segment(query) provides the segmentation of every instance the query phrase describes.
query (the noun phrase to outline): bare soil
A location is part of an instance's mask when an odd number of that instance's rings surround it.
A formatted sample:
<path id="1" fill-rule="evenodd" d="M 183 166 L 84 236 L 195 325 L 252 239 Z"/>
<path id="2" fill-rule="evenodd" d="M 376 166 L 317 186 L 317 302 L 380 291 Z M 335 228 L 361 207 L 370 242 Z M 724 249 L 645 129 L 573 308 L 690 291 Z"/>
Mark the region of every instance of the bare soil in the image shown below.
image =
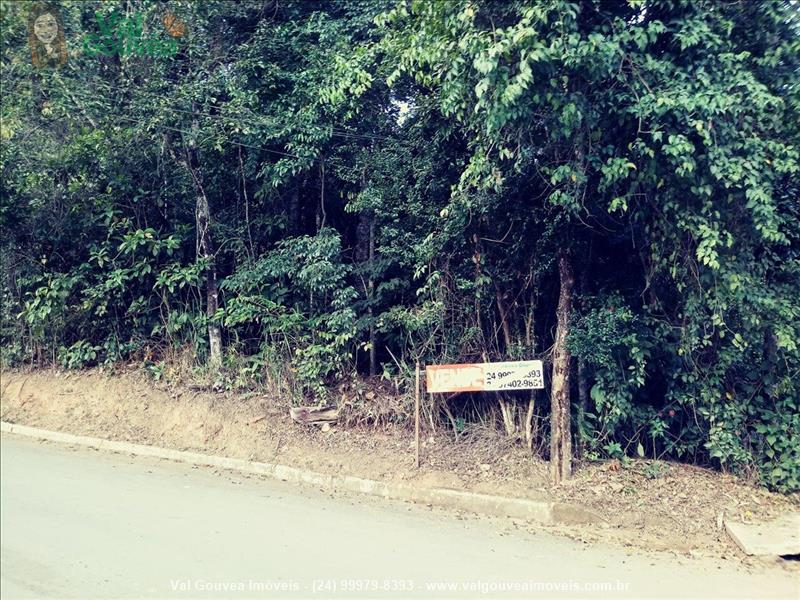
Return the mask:
<path id="1" fill-rule="evenodd" d="M 285 400 L 261 396 L 215 393 L 154 383 L 138 369 L 116 369 L 112 372 L 97 370 L 75 373 L 55 370 L 3 371 L 0 375 L 0 417 L 5 421 L 72 433 L 283 464 L 329 473 L 355 475 L 368 478 L 583 505 L 600 517 L 598 524 L 553 527 L 562 533 L 587 542 L 603 540 L 639 548 L 668 551 L 683 555 L 725 557 L 749 562 L 720 527 L 723 518 L 745 521 L 767 520 L 800 507 L 799 495 L 787 496 L 771 493 L 737 477 L 684 464 L 642 460 L 577 464 L 573 478 L 557 487 L 549 484 L 547 463 L 531 455 L 523 446 L 491 431 L 475 431 L 457 441 L 447 431 L 424 432 L 421 469 L 414 467 L 413 432 L 401 427 L 333 427 L 328 431 L 292 423 Z"/>

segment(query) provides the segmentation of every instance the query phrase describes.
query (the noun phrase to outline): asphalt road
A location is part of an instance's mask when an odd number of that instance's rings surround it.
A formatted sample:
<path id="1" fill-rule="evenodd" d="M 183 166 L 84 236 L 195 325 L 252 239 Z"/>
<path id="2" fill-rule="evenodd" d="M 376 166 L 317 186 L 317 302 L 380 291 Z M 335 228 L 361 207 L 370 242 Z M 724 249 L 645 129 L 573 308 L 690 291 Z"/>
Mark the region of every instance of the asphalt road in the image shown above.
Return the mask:
<path id="1" fill-rule="evenodd" d="M 454 513 L 347 495 L 332 495 L 313 489 L 167 462 L 46 444 L 4 434 L 1 447 L 0 494 L 0 595 L 4 598 L 84 598 L 157 597 L 164 598 L 315 597 L 520 597 L 533 598 L 680 597 L 799 598 L 800 588 L 795 574 L 780 568 L 749 573 L 732 561 L 690 560 L 665 555 L 636 553 L 612 546 L 588 546 L 541 531 L 529 532 L 507 520 L 459 516 Z"/>

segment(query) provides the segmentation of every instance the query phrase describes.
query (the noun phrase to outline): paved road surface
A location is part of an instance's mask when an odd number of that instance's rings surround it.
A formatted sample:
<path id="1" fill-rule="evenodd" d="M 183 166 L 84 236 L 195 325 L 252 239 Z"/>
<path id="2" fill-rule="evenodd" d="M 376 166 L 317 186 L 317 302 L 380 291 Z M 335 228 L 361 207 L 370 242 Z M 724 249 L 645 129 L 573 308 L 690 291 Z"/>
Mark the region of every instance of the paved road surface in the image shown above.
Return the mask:
<path id="1" fill-rule="evenodd" d="M 0 592 L 3 598 L 61 597 L 88 598 L 137 597 L 188 598 L 293 597 L 499 597 L 501 586 L 516 588 L 510 596 L 539 598 L 672 597 L 800 597 L 796 574 L 780 569 L 750 573 L 725 562 L 682 560 L 664 555 L 635 554 L 610 546 L 587 546 L 546 533 L 517 530 L 509 520 L 466 518 L 447 512 L 346 495 L 332 496 L 313 489 L 166 462 L 66 447 L 3 435 L 1 455 Z"/>

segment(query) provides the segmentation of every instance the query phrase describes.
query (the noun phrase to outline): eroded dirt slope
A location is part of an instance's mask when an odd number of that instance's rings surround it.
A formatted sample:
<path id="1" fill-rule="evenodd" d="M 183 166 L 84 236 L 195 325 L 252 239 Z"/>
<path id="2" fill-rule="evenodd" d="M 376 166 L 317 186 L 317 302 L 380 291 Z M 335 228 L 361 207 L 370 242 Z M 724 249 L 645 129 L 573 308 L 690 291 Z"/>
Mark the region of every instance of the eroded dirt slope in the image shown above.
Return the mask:
<path id="1" fill-rule="evenodd" d="M 76 373 L 42 370 L 31 372 L 2 372 L 0 414 L 5 421 L 86 435 L 286 464 L 320 471 L 529 498 L 576 503 L 593 510 L 605 520 L 592 526 L 559 527 L 564 533 L 588 541 L 613 540 L 625 545 L 690 554 L 743 557 L 719 527 L 723 510 L 726 517 L 742 520 L 762 520 L 799 507 L 797 498 L 773 494 L 731 476 L 682 464 L 639 461 L 615 469 L 618 463 L 579 464 L 572 480 L 553 488 L 547 478 L 547 464 L 501 436 L 474 436 L 457 442 L 445 432 L 424 434 L 423 464 L 419 472 L 414 468 L 412 432 L 396 427 L 382 430 L 334 428 L 328 432 L 294 424 L 288 416 L 288 404 L 280 399 L 257 396 L 246 397 L 158 386 L 137 370 L 105 372 L 99 370 Z"/>

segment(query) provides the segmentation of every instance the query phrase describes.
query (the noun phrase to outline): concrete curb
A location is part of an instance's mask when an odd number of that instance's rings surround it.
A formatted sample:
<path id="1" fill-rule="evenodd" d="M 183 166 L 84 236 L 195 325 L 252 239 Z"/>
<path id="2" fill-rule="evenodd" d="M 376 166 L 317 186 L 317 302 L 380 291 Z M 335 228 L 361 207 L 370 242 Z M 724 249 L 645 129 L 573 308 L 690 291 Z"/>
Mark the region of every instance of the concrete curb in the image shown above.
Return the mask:
<path id="1" fill-rule="evenodd" d="M 543 524 L 577 524 L 603 521 L 601 517 L 579 506 L 573 505 L 491 495 L 441 488 L 427 488 L 403 484 L 383 482 L 346 475 L 330 475 L 283 465 L 245 460 L 225 457 L 76 435 L 4 422 L 0 423 L 0 431 L 32 438 L 117 452 L 171 460 L 201 466 L 209 466 L 265 476 L 287 482 L 312 485 L 329 490 L 352 492 L 402 501 L 427 504 L 481 514 L 519 518 Z"/>

